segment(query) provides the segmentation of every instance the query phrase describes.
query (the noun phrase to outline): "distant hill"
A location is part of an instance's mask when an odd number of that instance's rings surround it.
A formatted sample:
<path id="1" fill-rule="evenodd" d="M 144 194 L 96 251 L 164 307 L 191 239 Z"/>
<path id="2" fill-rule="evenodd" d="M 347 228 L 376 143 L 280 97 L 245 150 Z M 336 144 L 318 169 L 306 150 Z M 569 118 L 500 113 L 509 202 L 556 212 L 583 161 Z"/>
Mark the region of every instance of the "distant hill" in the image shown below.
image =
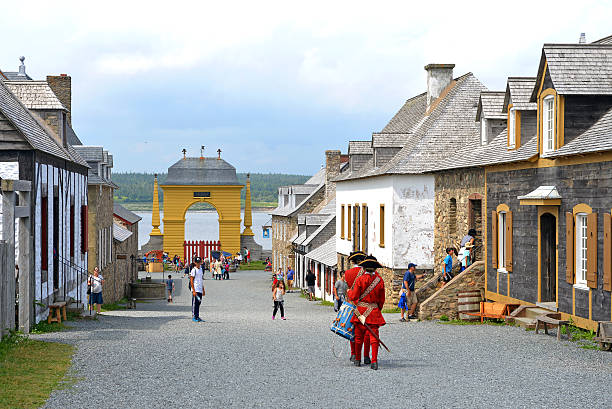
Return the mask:
<path id="1" fill-rule="evenodd" d="M 124 173 L 113 173 L 112 180 L 120 187 L 115 192 L 115 201 L 122 204 L 127 204 L 129 208 L 143 210 L 149 208 L 152 202 L 154 173 L 147 173 L 128 172 Z M 286 185 L 299 184 L 305 183 L 311 176 L 304 175 L 275 174 L 271 173 L 267 174 L 251 173 L 251 194 L 254 207 L 275 207 L 278 200 L 278 187 Z M 236 173 L 240 183 L 246 183 L 246 173 Z M 167 173 L 158 174 L 158 183 L 161 184 L 165 183 Z M 160 188 L 159 195 L 160 202 L 163 202 L 163 192 Z M 243 189 L 241 197 L 244 204 L 245 189 Z M 199 208 L 205 208 L 205 206 L 199 206 Z"/>

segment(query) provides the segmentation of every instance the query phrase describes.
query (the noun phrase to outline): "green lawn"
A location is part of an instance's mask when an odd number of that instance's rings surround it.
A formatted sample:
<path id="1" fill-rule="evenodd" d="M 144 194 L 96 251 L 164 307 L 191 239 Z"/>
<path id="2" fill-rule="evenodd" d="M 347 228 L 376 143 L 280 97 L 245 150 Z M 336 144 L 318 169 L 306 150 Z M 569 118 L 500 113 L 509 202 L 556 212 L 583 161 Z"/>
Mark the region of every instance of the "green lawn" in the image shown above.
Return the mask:
<path id="1" fill-rule="evenodd" d="M 239 270 L 241 271 L 250 270 L 264 270 L 265 268 L 265 263 L 266 262 L 257 260 L 255 261 L 251 261 L 251 264 L 243 263 L 239 266 Z"/>
<path id="2" fill-rule="evenodd" d="M 50 395 L 51 391 L 60 387 L 70 386 L 74 380 L 65 378 L 74 352 L 74 346 L 64 344 L 31 340 L 25 337 L 17 335 L 12 335 L 4 338 L 0 343 L 0 409 L 7 408 L 33 408 L 42 406 Z"/>

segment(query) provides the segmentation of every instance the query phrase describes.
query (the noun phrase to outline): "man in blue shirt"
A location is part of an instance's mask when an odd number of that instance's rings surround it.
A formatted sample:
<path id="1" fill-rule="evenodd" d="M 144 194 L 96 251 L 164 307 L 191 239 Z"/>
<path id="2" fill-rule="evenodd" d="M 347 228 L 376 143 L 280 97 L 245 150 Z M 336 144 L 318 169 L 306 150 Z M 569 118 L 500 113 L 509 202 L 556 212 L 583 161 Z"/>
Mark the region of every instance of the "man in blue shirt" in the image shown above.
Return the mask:
<path id="1" fill-rule="evenodd" d="M 447 256 L 444 259 L 442 263 L 444 266 L 444 272 L 442 278 L 443 281 L 442 286 L 449 282 L 453 277 L 452 273 L 453 259 L 453 255 L 456 255 L 456 250 L 451 247 L 446 249 Z"/>
<path id="2" fill-rule="evenodd" d="M 415 319 L 418 318 L 414 315 L 418 302 L 415 291 L 415 283 L 417 279 L 422 279 L 425 274 L 416 275 L 415 272 L 417 265 L 413 263 L 409 263 L 408 269 L 404 275 L 402 283 L 402 290 L 398 307 L 401 308 L 401 322 L 405 322 L 405 312 L 409 307 L 408 319 Z"/>
<path id="3" fill-rule="evenodd" d="M 287 284 L 288 290 L 291 290 L 293 288 L 294 274 L 294 270 L 292 270 L 291 266 L 288 266 L 287 271 L 287 276 L 286 274 L 287 280 Z"/>

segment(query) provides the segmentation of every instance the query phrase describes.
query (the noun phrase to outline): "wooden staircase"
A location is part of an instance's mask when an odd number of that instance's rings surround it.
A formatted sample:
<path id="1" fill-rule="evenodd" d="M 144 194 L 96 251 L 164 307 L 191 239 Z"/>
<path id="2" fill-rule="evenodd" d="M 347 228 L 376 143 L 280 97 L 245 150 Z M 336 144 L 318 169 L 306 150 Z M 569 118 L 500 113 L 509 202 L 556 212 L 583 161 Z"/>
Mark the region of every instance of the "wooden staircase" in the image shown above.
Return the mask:
<path id="1" fill-rule="evenodd" d="M 532 306 L 522 305 L 513 311 L 506 319 L 507 322 L 514 323 L 521 327 L 528 329 L 535 329 L 536 325 L 536 319 L 538 316 L 545 315 L 554 314 L 556 311 L 540 306 Z"/>

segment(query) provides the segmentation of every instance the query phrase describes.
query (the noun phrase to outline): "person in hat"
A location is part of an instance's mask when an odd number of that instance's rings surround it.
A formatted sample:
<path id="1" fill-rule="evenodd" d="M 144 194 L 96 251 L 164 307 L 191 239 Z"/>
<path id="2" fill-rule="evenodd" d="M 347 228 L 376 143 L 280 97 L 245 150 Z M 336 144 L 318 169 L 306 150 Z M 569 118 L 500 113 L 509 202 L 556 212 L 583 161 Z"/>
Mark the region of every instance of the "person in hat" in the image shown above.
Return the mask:
<path id="1" fill-rule="evenodd" d="M 203 282 L 202 261 L 201 257 L 195 257 L 194 261 L 195 265 L 192 269 L 190 273 L 190 286 L 192 293 L 192 321 L 197 322 L 203 322 L 199 315 L 199 311 L 202 298 L 205 294 L 204 286 Z"/>
<path id="2" fill-rule="evenodd" d="M 348 295 L 349 299 L 356 304 L 356 311 L 351 320 L 355 326 L 355 366 L 361 366 L 361 350 L 364 342 L 364 338 L 369 337 L 371 350 L 371 369 L 378 370 L 378 364 L 377 360 L 379 344 L 378 332 L 380 326 L 387 324 L 381 312 L 385 301 L 385 288 L 383 279 L 375 270 L 382 267 L 375 257 L 370 255 L 364 258 L 359 264 L 366 272 L 356 279 L 353 288 L 349 290 Z M 362 324 L 362 320 L 369 326 L 373 334 L 366 330 L 366 326 Z"/>
<path id="3" fill-rule="evenodd" d="M 350 269 L 345 271 L 344 276 L 348 289 L 353 289 L 356 279 L 364 273 L 364 271 L 358 264 L 365 259 L 366 255 L 363 251 L 354 251 L 349 255 L 348 260 L 354 266 Z M 370 356 L 370 345 L 369 338 L 364 340 L 363 350 L 364 348 L 364 363 L 367 364 L 371 363 Z M 355 362 L 355 341 L 350 341 L 350 361 Z"/>
<path id="4" fill-rule="evenodd" d="M 422 279 L 425 274 L 416 275 L 415 272 L 417 265 L 413 263 L 410 263 L 406 272 L 403 277 L 401 294 L 398 306 L 401 310 L 401 322 L 405 322 L 405 311 L 409 308 L 408 319 L 415 319 L 418 318 L 414 315 L 418 302 L 415 291 L 415 283 L 417 279 Z"/>

